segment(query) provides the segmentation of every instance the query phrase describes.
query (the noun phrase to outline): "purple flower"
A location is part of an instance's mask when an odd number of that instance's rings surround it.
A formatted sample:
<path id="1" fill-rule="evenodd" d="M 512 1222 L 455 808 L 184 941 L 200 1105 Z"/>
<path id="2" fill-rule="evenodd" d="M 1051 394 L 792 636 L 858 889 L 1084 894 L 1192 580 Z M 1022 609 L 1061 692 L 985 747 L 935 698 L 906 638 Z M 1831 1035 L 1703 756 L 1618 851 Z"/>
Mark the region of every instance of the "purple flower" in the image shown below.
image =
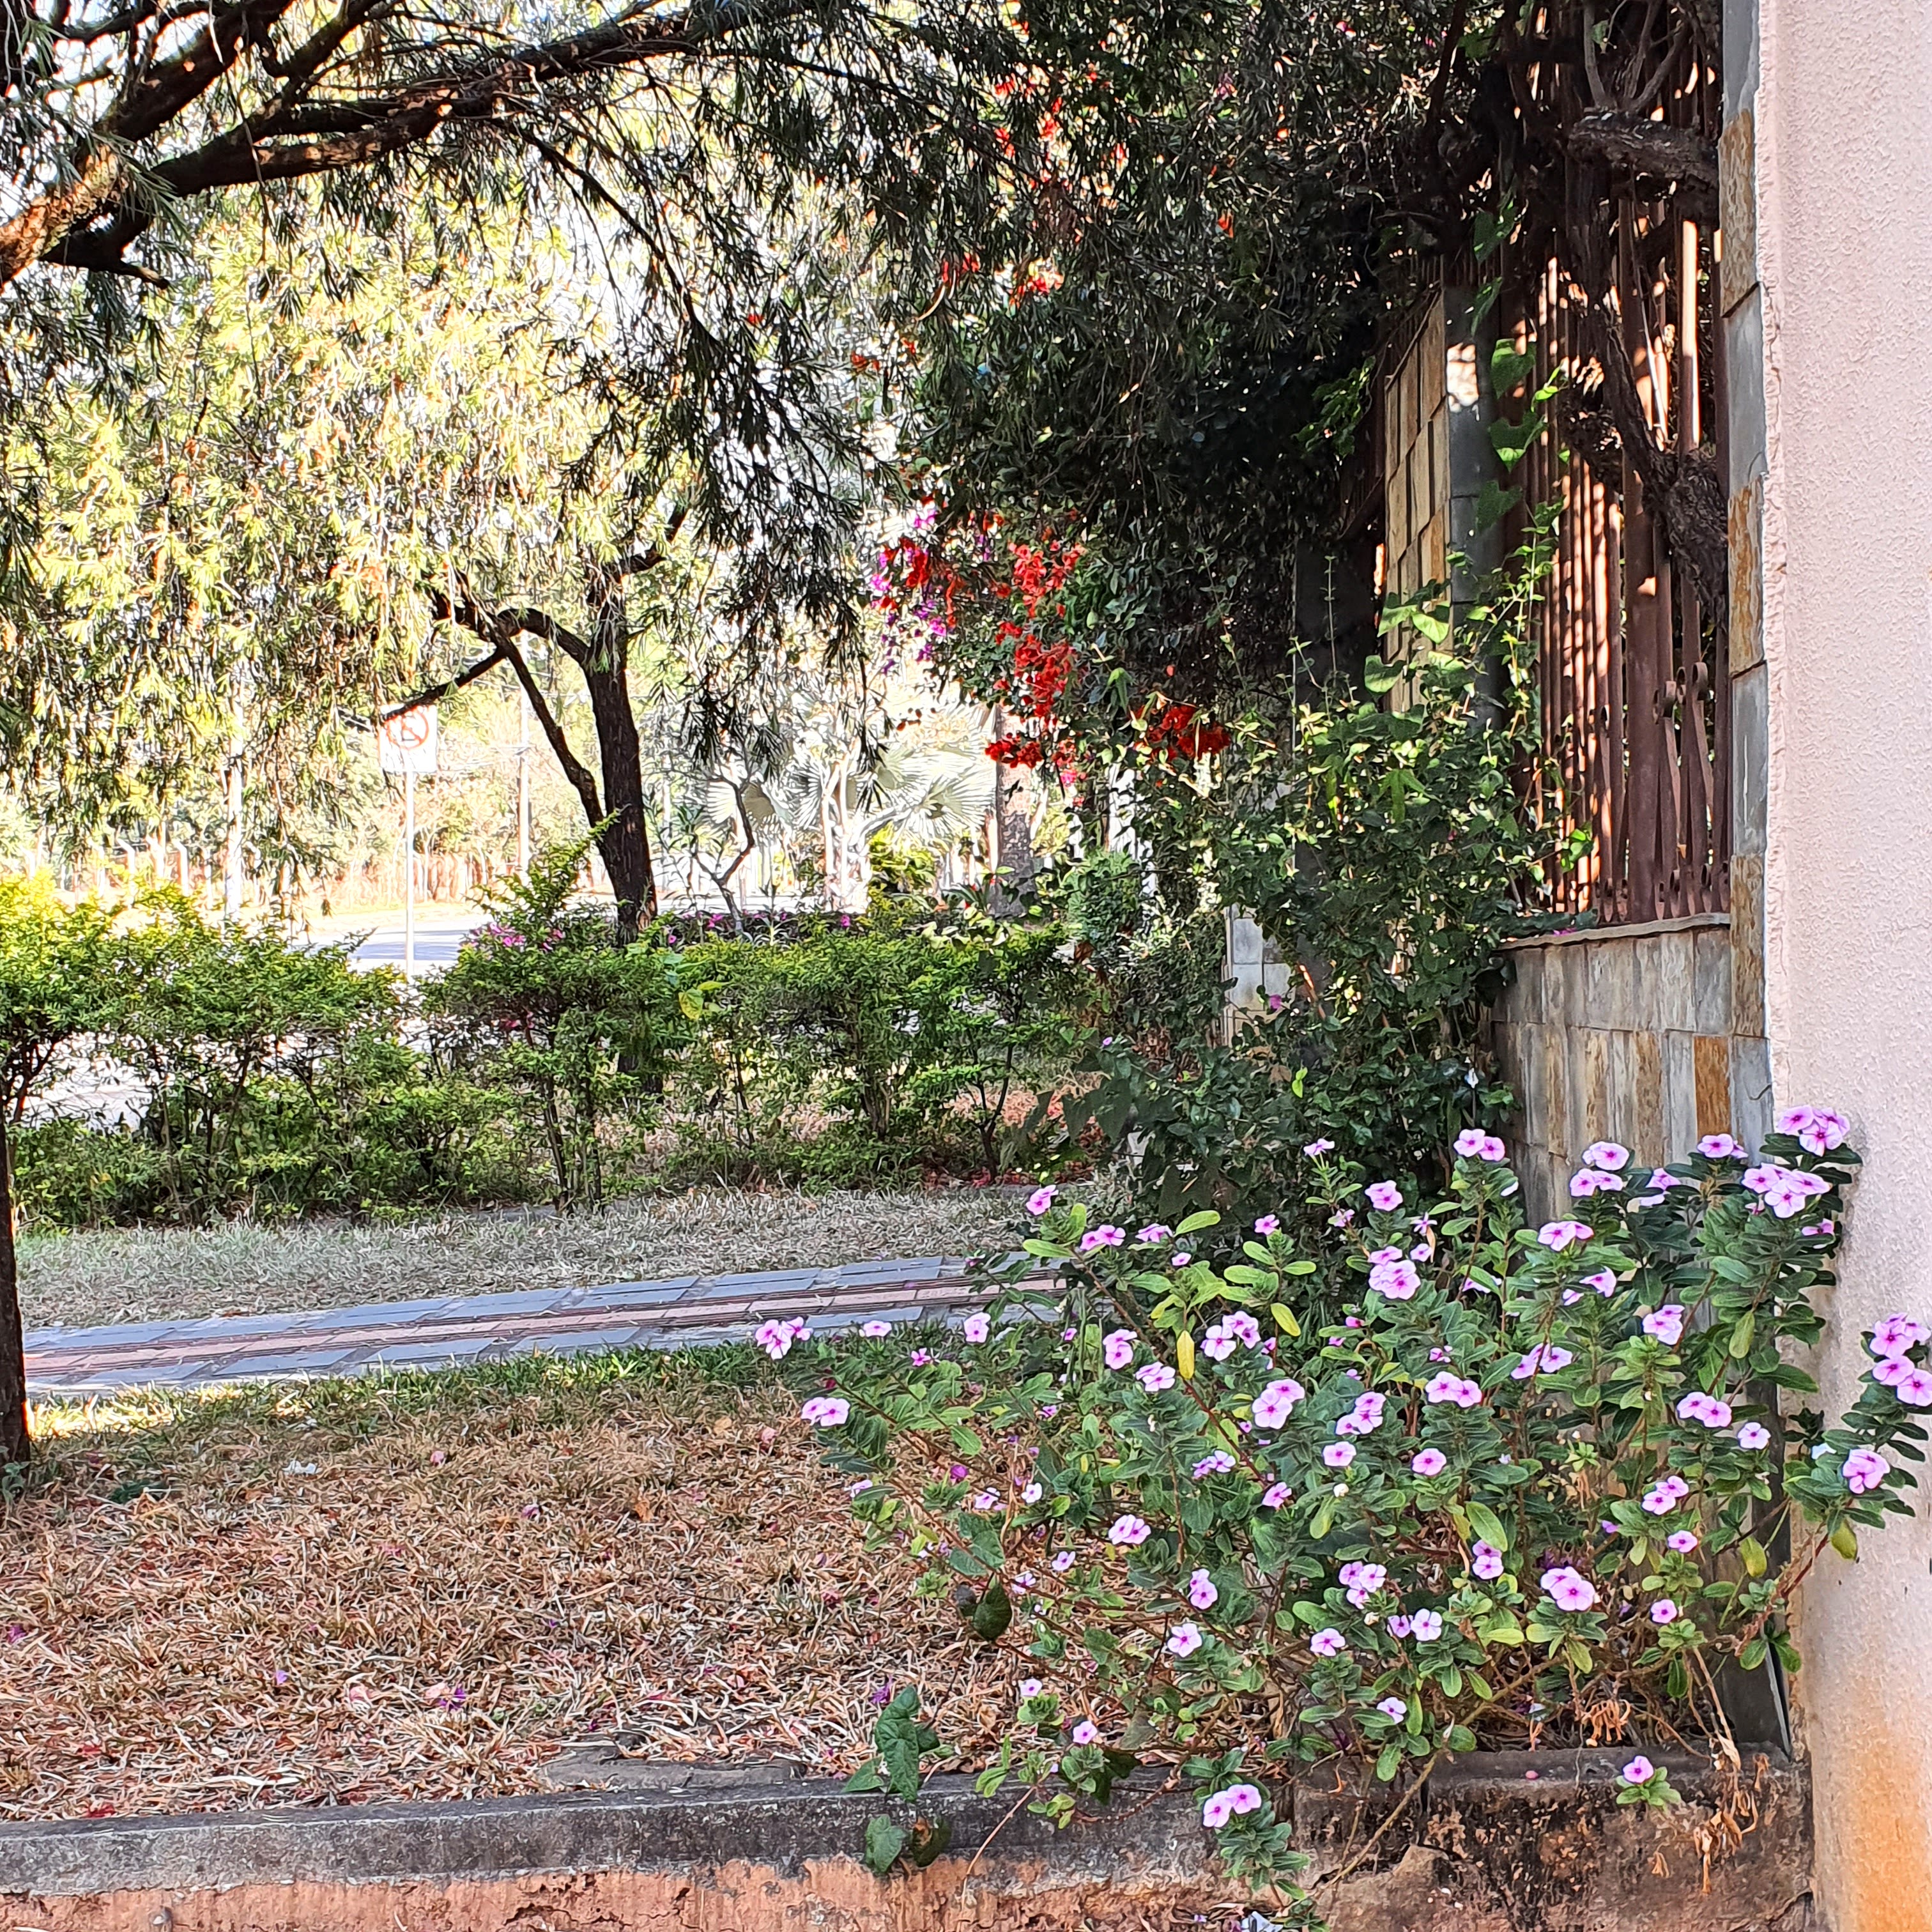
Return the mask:
<path id="1" fill-rule="evenodd" d="M 1116 1370 L 1124 1368 L 1132 1361 L 1136 1349 L 1136 1338 L 1132 1331 L 1122 1329 L 1111 1332 L 1102 1341 L 1103 1358 L 1108 1369 Z"/>
<path id="2" fill-rule="evenodd" d="M 1052 1558 L 1049 1567 L 1058 1574 L 1064 1575 L 1072 1568 L 1076 1558 L 1072 1551 L 1060 1551 Z"/>
<path id="3" fill-rule="evenodd" d="M 890 1335 L 892 1324 L 889 1322 L 875 1319 L 866 1322 L 861 1325 L 860 1332 L 862 1336 L 876 1339 Z"/>
<path id="4" fill-rule="evenodd" d="M 1044 1492 L 1042 1486 L 1037 1480 L 1028 1482 L 1020 1492 L 1022 1505 L 1030 1507 L 1042 1500 Z"/>
<path id="5" fill-rule="evenodd" d="M 1193 1466 L 1192 1474 L 1195 1480 L 1198 1480 L 1210 1474 L 1231 1471 L 1234 1466 L 1234 1457 L 1225 1450 L 1216 1450 L 1201 1459 Z"/>
<path id="6" fill-rule="evenodd" d="M 1641 1325 L 1645 1333 L 1668 1346 L 1675 1346 L 1681 1338 L 1687 1310 L 1683 1305 L 1666 1304 L 1642 1317 Z"/>
<path id="7" fill-rule="evenodd" d="M 1057 1186 L 1049 1185 L 1040 1187 L 1030 1195 L 1025 1204 L 1026 1212 L 1036 1217 L 1044 1214 L 1052 1207 L 1057 1192 Z"/>
<path id="8" fill-rule="evenodd" d="M 1253 1223 L 1254 1232 L 1265 1236 L 1272 1235 L 1279 1231 L 1280 1223 L 1278 1217 L 1273 1214 L 1268 1214 L 1259 1218 Z"/>
<path id="9" fill-rule="evenodd" d="M 1857 1447 L 1850 1451 L 1842 1466 L 1840 1472 L 1853 1494 L 1866 1493 L 1880 1486 L 1889 1472 L 1890 1466 L 1884 1456 L 1869 1448 Z"/>
<path id="10" fill-rule="evenodd" d="M 1382 1181 L 1370 1185 L 1364 1191 L 1372 1207 L 1381 1211 L 1393 1211 L 1402 1207 L 1403 1197 L 1396 1184 L 1389 1181 Z"/>
<path id="11" fill-rule="evenodd" d="M 1502 1552 L 1485 1541 L 1479 1540 L 1472 1546 L 1472 1574 L 1480 1580 L 1493 1580 L 1503 1574 L 1504 1559 Z"/>
<path id="12" fill-rule="evenodd" d="M 1149 1393 L 1156 1393 L 1172 1388 L 1177 1379 L 1176 1371 L 1173 1366 L 1164 1362 L 1156 1362 L 1146 1365 L 1136 1372 L 1136 1378 Z"/>
<path id="13" fill-rule="evenodd" d="M 1355 1210 L 1351 1208 L 1338 1208 L 1329 1218 L 1328 1226 L 1339 1229 L 1348 1228 L 1355 1217 Z"/>
<path id="14" fill-rule="evenodd" d="M 1138 1546 L 1147 1540 L 1150 1533 L 1150 1526 L 1136 1515 L 1127 1514 L 1118 1518 L 1108 1531 L 1108 1540 L 1116 1546 Z"/>
<path id="15" fill-rule="evenodd" d="M 1197 1610 L 1204 1611 L 1211 1608 L 1218 1600 L 1219 1592 L 1208 1571 L 1204 1569 L 1196 1569 L 1190 1576 L 1188 1594 L 1190 1604 Z"/>
<path id="16" fill-rule="evenodd" d="M 1340 1633 L 1331 1626 L 1315 1632 L 1310 1639 L 1309 1647 L 1312 1653 L 1319 1658 L 1330 1658 L 1346 1652 L 1346 1644 Z"/>
<path id="17" fill-rule="evenodd" d="M 1142 1228 L 1136 1237 L 1137 1244 L 1142 1245 L 1158 1245 L 1172 1238 L 1172 1230 L 1163 1224 L 1150 1223 Z"/>
<path id="18" fill-rule="evenodd" d="M 930 1352 L 922 1347 L 915 1348 L 910 1352 L 909 1359 L 910 1364 L 914 1366 L 923 1366 L 930 1365 L 933 1359 Z"/>
<path id="19" fill-rule="evenodd" d="M 1166 1647 L 1175 1657 L 1184 1659 L 1201 1649 L 1204 1640 L 1197 1625 L 1190 1620 L 1176 1624 L 1169 1634 Z"/>
<path id="20" fill-rule="evenodd" d="M 1414 1474 L 1426 1478 L 1432 1477 L 1440 1473 L 1446 1466 L 1446 1456 L 1438 1449 L 1432 1447 L 1422 1449 L 1412 1459 L 1411 1466 Z"/>
<path id="21" fill-rule="evenodd" d="M 1306 1158 L 1316 1159 L 1333 1150 L 1335 1144 L 1330 1138 L 1318 1138 L 1304 1145 L 1302 1150 Z"/>
<path id="22" fill-rule="evenodd" d="M 991 1491 L 982 1491 L 976 1493 L 971 1499 L 971 1508 L 983 1514 L 997 1509 L 999 1506 L 999 1497 Z"/>
<path id="23" fill-rule="evenodd" d="M 1042 1695 L 1043 1686 L 1040 1679 L 1030 1678 L 1022 1681 L 1018 1688 L 1019 1698 L 1023 1702 L 1028 1702 Z"/>
<path id="24" fill-rule="evenodd" d="M 1100 1734 L 1098 1726 L 1090 1720 L 1084 1719 L 1074 1726 L 1070 1734 L 1072 1742 L 1076 1745 L 1089 1745 L 1098 1742 Z"/>
<path id="25" fill-rule="evenodd" d="M 1190 1252 L 1182 1251 L 1176 1251 L 1171 1258 L 1170 1267 L 1177 1270 L 1184 1268 L 1191 1264 L 1192 1258 Z"/>
<path id="26" fill-rule="evenodd" d="M 1564 1566 L 1545 1571 L 1540 1580 L 1541 1588 L 1562 1611 L 1586 1611 L 1593 1607 L 1598 1599 L 1595 1587 L 1573 1568 Z"/>
<path id="27" fill-rule="evenodd" d="M 1648 1784 L 1655 1775 L 1655 1768 L 1647 1757 L 1638 1754 L 1623 1767 L 1619 1774 L 1623 1781 L 1634 1787 Z"/>
<path id="28" fill-rule="evenodd" d="M 1406 1639 L 1411 1633 L 1413 1626 L 1412 1620 L 1408 1616 L 1399 1614 L 1388 1617 L 1386 1627 L 1390 1634 L 1399 1640 Z"/>

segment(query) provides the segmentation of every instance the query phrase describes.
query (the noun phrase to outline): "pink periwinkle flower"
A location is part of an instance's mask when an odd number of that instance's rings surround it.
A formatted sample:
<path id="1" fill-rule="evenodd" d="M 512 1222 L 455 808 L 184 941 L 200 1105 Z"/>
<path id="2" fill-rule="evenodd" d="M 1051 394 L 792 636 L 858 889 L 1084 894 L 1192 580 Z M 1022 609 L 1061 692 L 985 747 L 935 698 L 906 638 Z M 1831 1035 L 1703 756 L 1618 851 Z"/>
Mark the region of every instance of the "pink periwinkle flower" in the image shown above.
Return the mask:
<path id="1" fill-rule="evenodd" d="M 801 1407 L 800 1418 L 817 1427 L 835 1427 L 844 1425 L 850 1413 L 849 1402 L 842 1397 L 823 1396 L 808 1399 Z"/>
<path id="2" fill-rule="evenodd" d="M 1472 1545 L 1471 1567 L 1473 1575 L 1481 1580 L 1493 1580 L 1503 1574 L 1504 1559 L 1502 1552 L 1485 1541 L 1479 1540 Z"/>
<path id="3" fill-rule="evenodd" d="M 1272 1235 L 1279 1231 L 1280 1223 L 1278 1217 L 1272 1214 L 1258 1218 L 1253 1225 L 1254 1232 L 1264 1236 Z"/>
<path id="4" fill-rule="evenodd" d="M 1370 1289 L 1392 1300 L 1404 1300 L 1412 1298 L 1420 1286 L 1420 1277 L 1414 1264 L 1406 1258 L 1378 1262 L 1371 1270 L 1369 1282 Z"/>
<path id="5" fill-rule="evenodd" d="M 1272 1510 L 1278 1509 L 1291 1498 L 1292 1492 L 1286 1482 L 1277 1481 L 1268 1487 L 1260 1499 L 1262 1507 Z"/>
<path id="6" fill-rule="evenodd" d="M 1390 1696 L 1379 1701 L 1376 1708 L 1394 1721 L 1400 1722 L 1406 1718 L 1408 1709 L 1406 1703 L 1399 1697 Z"/>
<path id="7" fill-rule="evenodd" d="M 1051 1560 L 1049 1567 L 1058 1574 L 1064 1575 L 1072 1568 L 1076 1560 L 1074 1552 L 1064 1550 L 1056 1554 Z"/>
<path id="8" fill-rule="evenodd" d="M 1372 1264 L 1392 1262 L 1402 1258 L 1403 1251 L 1399 1245 L 1390 1244 L 1368 1252 L 1366 1258 Z"/>
<path id="9" fill-rule="evenodd" d="M 1318 1658 L 1331 1658 L 1344 1653 L 1348 1647 L 1340 1631 L 1330 1627 L 1314 1632 L 1309 1641 L 1309 1647 L 1312 1653 Z"/>
<path id="10" fill-rule="evenodd" d="M 1390 1181 L 1382 1181 L 1370 1184 L 1364 1191 L 1372 1207 L 1381 1211 L 1393 1211 L 1402 1207 L 1403 1197 L 1396 1185 Z"/>
<path id="11" fill-rule="evenodd" d="M 1717 1160 L 1739 1157 L 1744 1150 L 1737 1141 L 1728 1133 L 1718 1133 L 1702 1137 L 1697 1143 L 1697 1152 L 1706 1159 Z"/>
<path id="12" fill-rule="evenodd" d="M 1728 1427 L 1732 1420 L 1732 1406 L 1723 1400 L 1701 1391 L 1694 1391 L 1681 1399 L 1676 1407 L 1679 1420 L 1694 1420 L 1712 1430 Z"/>
<path id="13" fill-rule="evenodd" d="M 1136 1349 L 1136 1339 L 1132 1330 L 1121 1329 L 1113 1331 L 1103 1338 L 1102 1346 L 1103 1358 L 1106 1366 L 1111 1370 L 1121 1370 L 1131 1364 Z"/>
<path id="14" fill-rule="evenodd" d="M 1176 1371 L 1172 1366 L 1164 1362 L 1156 1362 L 1147 1365 L 1136 1372 L 1136 1378 L 1149 1393 L 1157 1393 L 1174 1388 L 1177 1379 Z"/>
<path id="15" fill-rule="evenodd" d="M 980 1344 L 986 1342 L 990 1332 L 990 1318 L 985 1312 L 976 1312 L 966 1316 L 961 1325 L 963 1338 L 969 1344 Z"/>
<path id="16" fill-rule="evenodd" d="M 1219 1592 L 1208 1571 L 1204 1569 L 1198 1569 L 1192 1572 L 1190 1580 L 1188 1594 L 1190 1602 L 1195 1609 L 1204 1611 L 1211 1608 L 1218 1600 Z"/>
<path id="17" fill-rule="evenodd" d="M 1223 1322 L 1216 1322 L 1206 1330 L 1202 1342 L 1202 1352 L 1215 1361 L 1224 1360 L 1234 1352 L 1238 1343 Z"/>
<path id="18" fill-rule="evenodd" d="M 1574 1244 L 1590 1240 L 1594 1232 L 1588 1224 L 1574 1220 L 1559 1220 L 1545 1224 L 1538 1232 L 1538 1242 L 1556 1252 L 1561 1252 Z"/>
<path id="19" fill-rule="evenodd" d="M 872 1320 L 863 1323 L 860 1328 L 860 1334 L 866 1337 L 876 1339 L 890 1336 L 892 1324 L 883 1320 Z"/>
<path id="20" fill-rule="evenodd" d="M 1908 1355 L 1886 1356 L 1877 1360 L 1870 1371 L 1874 1380 L 1881 1385 L 1895 1388 L 1913 1372 L 1915 1366 Z"/>
<path id="21" fill-rule="evenodd" d="M 1808 1151 L 1820 1156 L 1841 1145 L 1850 1132 L 1850 1123 L 1843 1114 L 1831 1109 L 1797 1107 L 1779 1111 L 1774 1118 L 1777 1132 L 1795 1136 Z"/>
<path id="22" fill-rule="evenodd" d="M 1612 1142 L 1602 1141 L 1592 1144 L 1585 1149 L 1580 1157 L 1584 1166 L 1610 1172 L 1618 1172 L 1628 1165 L 1631 1156 L 1629 1149 Z"/>
<path id="23" fill-rule="evenodd" d="M 1479 1157 L 1486 1162 L 1500 1163 L 1505 1159 L 1507 1150 L 1505 1144 L 1502 1139 L 1493 1135 L 1486 1135 L 1478 1151 Z M 1505 1190 L 1506 1193 L 1513 1190 Z"/>
<path id="24" fill-rule="evenodd" d="M 754 1340 L 772 1360 L 780 1360 L 789 1352 L 796 1337 L 792 1323 L 788 1320 L 766 1320 L 754 1330 Z"/>
<path id="25" fill-rule="evenodd" d="M 1354 1462 L 1357 1453 L 1353 1444 L 1347 1442 L 1336 1442 L 1326 1445 L 1322 1452 L 1322 1460 L 1328 1467 L 1336 1469 L 1346 1468 Z"/>
<path id="26" fill-rule="evenodd" d="M 1649 1760 L 1640 1754 L 1634 1756 L 1621 1770 L 1619 1776 L 1624 1783 L 1633 1786 L 1639 1786 L 1650 1782 L 1656 1774 L 1655 1768 Z"/>
<path id="27" fill-rule="evenodd" d="M 1030 1678 L 1022 1680 L 1018 1688 L 1018 1694 L 1022 1702 L 1028 1702 L 1042 1695 L 1044 1688 L 1041 1680 Z"/>
<path id="28" fill-rule="evenodd" d="M 1652 1622 L 1660 1626 L 1666 1625 L 1675 1621 L 1679 1615 L 1678 1607 L 1672 1599 L 1660 1598 L 1651 1606 L 1649 1614 Z"/>
<path id="29" fill-rule="evenodd" d="M 1198 1480 L 1210 1474 L 1232 1471 L 1234 1466 L 1234 1457 L 1226 1450 L 1216 1450 L 1198 1461 L 1193 1466 L 1192 1474 L 1195 1480 Z"/>
<path id="30" fill-rule="evenodd" d="M 1688 1555 L 1699 1546 L 1700 1540 L 1695 1533 L 1687 1529 L 1682 1529 L 1672 1533 L 1665 1539 L 1667 1547 L 1674 1552 Z"/>
<path id="31" fill-rule="evenodd" d="M 1176 1624 L 1169 1634 L 1166 1647 L 1175 1657 L 1185 1659 L 1202 1648 L 1204 1639 L 1197 1625 L 1190 1620 Z"/>
<path id="32" fill-rule="evenodd" d="M 1048 1185 L 1039 1187 L 1030 1195 L 1025 1204 L 1026 1212 L 1036 1217 L 1043 1215 L 1052 1207 L 1057 1192 L 1057 1186 Z"/>
<path id="33" fill-rule="evenodd" d="M 1902 1355 L 1932 1337 L 1932 1329 L 1902 1312 L 1884 1317 L 1875 1327 L 1870 1338 L 1873 1352 L 1882 1358 Z"/>
<path id="34" fill-rule="evenodd" d="M 1146 1541 L 1151 1532 L 1150 1526 L 1145 1521 L 1131 1514 L 1126 1514 L 1117 1519 L 1108 1531 L 1108 1540 L 1117 1546 L 1137 1547 Z"/>
<path id="35" fill-rule="evenodd" d="M 1916 1367 L 1912 1369 L 1894 1385 L 1894 1393 L 1900 1402 L 1911 1406 L 1920 1408 L 1932 1406 L 1932 1371 Z"/>
<path id="36" fill-rule="evenodd" d="M 930 1366 L 933 1359 L 930 1352 L 922 1347 L 915 1348 L 910 1352 L 909 1360 L 913 1366 Z"/>
<path id="37" fill-rule="evenodd" d="M 1450 1403 L 1466 1408 L 1478 1405 L 1483 1398 L 1480 1385 L 1445 1370 L 1431 1378 L 1424 1388 L 1425 1401 L 1431 1404 Z"/>
<path id="38" fill-rule="evenodd" d="M 1070 1734 L 1071 1740 L 1076 1745 L 1088 1745 L 1096 1743 L 1100 1736 L 1099 1727 L 1090 1720 L 1083 1719 L 1073 1727 Z"/>
<path id="39" fill-rule="evenodd" d="M 1427 1642 L 1436 1640 L 1442 1635 L 1444 1621 L 1440 1613 L 1430 1609 L 1416 1612 L 1412 1621 L 1412 1633 L 1418 1642 Z"/>
<path id="40" fill-rule="evenodd" d="M 1192 1263 L 1192 1258 L 1190 1252 L 1182 1251 L 1176 1251 L 1171 1258 L 1170 1266 L 1175 1270 L 1184 1269 Z"/>
<path id="41" fill-rule="evenodd" d="M 1040 1502 L 1043 1498 L 1044 1492 L 1042 1485 L 1037 1480 L 1028 1482 L 1020 1492 L 1022 1504 L 1030 1507 Z"/>
<path id="42" fill-rule="evenodd" d="M 1675 1346 L 1681 1338 L 1688 1310 L 1683 1305 L 1667 1304 L 1643 1317 L 1641 1325 L 1645 1333 L 1667 1346 Z"/>
<path id="43" fill-rule="evenodd" d="M 1322 1138 L 1305 1144 L 1301 1150 L 1306 1157 L 1316 1159 L 1333 1150 L 1336 1144 L 1330 1138 Z"/>
<path id="44" fill-rule="evenodd" d="M 1142 1245 L 1159 1245 L 1172 1238 L 1172 1230 L 1164 1224 L 1150 1223 L 1142 1228 L 1136 1237 L 1137 1244 Z"/>
<path id="45" fill-rule="evenodd" d="M 1390 1634 L 1399 1640 L 1406 1639 L 1410 1634 L 1413 1627 L 1412 1621 L 1408 1616 L 1398 1614 L 1388 1617 L 1386 1627 Z"/>
<path id="46" fill-rule="evenodd" d="M 1330 1227 L 1340 1229 L 1345 1229 L 1352 1224 L 1355 1217 L 1355 1210 L 1345 1208 L 1338 1209 L 1330 1216 L 1328 1224 Z"/>
<path id="47" fill-rule="evenodd" d="M 1430 1447 L 1422 1449 L 1412 1459 L 1412 1470 L 1420 1477 L 1430 1478 L 1439 1474 L 1447 1466 L 1447 1457 L 1438 1448 Z"/>
<path id="48" fill-rule="evenodd" d="M 971 1507 L 974 1510 L 982 1514 L 997 1509 L 999 1505 L 999 1498 L 996 1494 L 989 1491 L 982 1491 L 975 1494 L 971 1499 Z"/>
<path id="49" fill-rule="evenodd" d="M 1891 1468 L 1887 1460 L 1875 1450 L 1862 1446 L 1852 1448 L 1841 1467 L 1841 1474 L 1853 1494 L 1864 1494 L 1880 1487 Z"/>
<path id="50" fill-rule="evenodd" d="M 1598 1595 L 1594 1586 L 1572 1567 L 1562 1566 L 1544 1572 L 1540 1580 L 1540 1586 L 1562 1611 L 1586 1612 L 1595 1606 Z"/>
<path id="51" fill-rule="evenodd" d="M 1468 1159 L 1478 1157 L 1486 1136 L 1480 1128 L 1472 1127 L 1465 1130 L 1458 1135 L 1454 1143 L 1454 1151 L 1459 1157 Z"/>
<path id="52" fill-rule="evenodd" d="M 1287 1422 L 1295 1405 L 1304 1398 L 1305 1391 L 1301 1384 L 1291 1378 L 1282 1378 L 1270 1382 L 1255 1399 L 1252 1410 L 1256 1427 L 1270 1430 L 1280 1428 Z"/>
<path id="53" fill-rule="evenodd" d="M 1238 1342 L 1251 1348 L 1260 1347 L 1262 1339 L 1258 1325 L 1252 1316 L 1245 1312 L 1238 1310 L 1224 1317 L 1221 1326 Z"/>
<path id="54" fill-rule="evenodd" d="M 1592 1288 L 1600 1296 L 1607 1298 L 1616 1292 L 1618 1280 L 1613 1269 L 1605 1268 L 1581 1277 L 1582 1286 Z"/>
<path id="55" fill-rule="evenodd" d="M 1750 1450 L 1759 1450 L 1768 1447 L 1771 1440 L 1770 1431 L 1764 1424 L 1754 1421 L 1746 1423 L 1738 1429 L 1737 1438 L 1741 1448 Z"/>

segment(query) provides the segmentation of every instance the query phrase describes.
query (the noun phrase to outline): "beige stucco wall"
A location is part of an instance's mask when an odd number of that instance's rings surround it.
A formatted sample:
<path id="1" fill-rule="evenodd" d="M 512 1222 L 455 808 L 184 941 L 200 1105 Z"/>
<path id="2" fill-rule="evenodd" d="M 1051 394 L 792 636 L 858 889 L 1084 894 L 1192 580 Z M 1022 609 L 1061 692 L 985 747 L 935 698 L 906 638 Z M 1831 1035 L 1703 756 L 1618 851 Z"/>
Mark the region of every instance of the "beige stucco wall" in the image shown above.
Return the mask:
<path id="1" fill-rule="evenodd" d="M 1822 1373 L 1828 1401 L 1842 1402 L 1860 1373 L 1856 1328 L 1895 1307 L 1932 1316 L 1932 1235 L 1923 1162 L 1932 1102 L 1932 3 L 1916 0 L 1760 0 L 1756 118 L 1758 264 L 1765 313 L 1764 649 L 1769 676 L 1765 980 L 1778 1102 L 1819 1101 L 1847 1110 L 1867 1160 Z M 1829 1932 L 1928 1932 L 1932 1917 L 1932 1523 L 1926 1518 L 1870 1537 L 1856 1568 L 1829 1558 L 1803 1604 L 1798 1634 L 1808 1662 L 1796 1684 L 1803 1733 L 1814 1758 L 1821 1916 Z"/>

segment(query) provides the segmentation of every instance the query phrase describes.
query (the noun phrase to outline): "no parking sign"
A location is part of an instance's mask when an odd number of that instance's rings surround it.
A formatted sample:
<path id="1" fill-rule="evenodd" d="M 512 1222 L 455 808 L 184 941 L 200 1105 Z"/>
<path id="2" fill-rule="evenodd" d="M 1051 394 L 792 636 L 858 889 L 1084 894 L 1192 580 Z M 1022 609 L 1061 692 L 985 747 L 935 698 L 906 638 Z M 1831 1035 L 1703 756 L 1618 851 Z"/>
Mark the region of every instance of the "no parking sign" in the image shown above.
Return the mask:
<path id="1" fill-rule="evenodd" d="M 386 774 L 413 776 L 435 776 L 437 766 L 438 718 L 436 706 L 426 705 L 386 716 L 376 727 L 380 769 Z"/>

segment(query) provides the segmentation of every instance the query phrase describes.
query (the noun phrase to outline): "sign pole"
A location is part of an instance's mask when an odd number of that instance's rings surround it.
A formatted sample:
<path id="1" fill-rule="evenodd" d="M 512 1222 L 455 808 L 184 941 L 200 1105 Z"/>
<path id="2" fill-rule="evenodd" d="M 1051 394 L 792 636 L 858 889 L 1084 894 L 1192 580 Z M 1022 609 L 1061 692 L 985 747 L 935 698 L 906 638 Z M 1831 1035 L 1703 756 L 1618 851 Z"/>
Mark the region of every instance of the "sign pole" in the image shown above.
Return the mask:
<path id="1" fill-rule="evenodd" d="M 406 980 L 412 982 L 415 976 L 416 820 L 416 772 L 412 764 L 404 772 L 406 886 L 404 963 Z"/>

